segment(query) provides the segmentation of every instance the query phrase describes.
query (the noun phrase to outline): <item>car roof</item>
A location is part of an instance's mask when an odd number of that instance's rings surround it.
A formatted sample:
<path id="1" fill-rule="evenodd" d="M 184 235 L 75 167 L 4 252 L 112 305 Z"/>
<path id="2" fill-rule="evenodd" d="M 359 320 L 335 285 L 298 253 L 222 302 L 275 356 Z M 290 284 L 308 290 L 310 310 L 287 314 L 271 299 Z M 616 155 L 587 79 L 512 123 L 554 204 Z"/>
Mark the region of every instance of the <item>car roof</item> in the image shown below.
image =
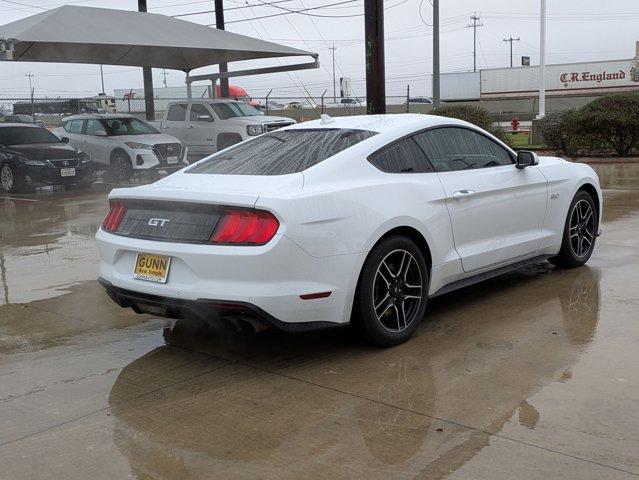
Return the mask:
<path id="1" fill-rule="evenodd" d="M 0 128 L 5 127 L 17 127 L 38 128 L 44 128 L 40 125 L 36 125 L 27 123 L 9 122 L 0 122 Z"/>
<path id="2" fill-rule="evenodd" d="M 123 113 L 121 114 L 101 114 L 92 113 L 88 114 L 77 114 L 68 116 L 63 118 L 62 120 L 65 121 L 77 119 L 98 119 L 121 118 L 138 118 L 135 115 Z"/>
<path id="3" fill-rule="evenodd" d="M 366 130 L 381 133 L 388 133 L 392 135 L 400 135 L 407 134 L 420 129 L 438 125 L 450 125 L 473 126 L 469 123 L 461 120 L 440 116 L 420 114 L 406 114 L 399 114 L 363 115 L 352 116 L 328 117 L 328 121 L 318 120 L 314 120 L 300 123 L 284 128 L 289 129 L 307 129 L 328 128 L 349 129 Z"/>

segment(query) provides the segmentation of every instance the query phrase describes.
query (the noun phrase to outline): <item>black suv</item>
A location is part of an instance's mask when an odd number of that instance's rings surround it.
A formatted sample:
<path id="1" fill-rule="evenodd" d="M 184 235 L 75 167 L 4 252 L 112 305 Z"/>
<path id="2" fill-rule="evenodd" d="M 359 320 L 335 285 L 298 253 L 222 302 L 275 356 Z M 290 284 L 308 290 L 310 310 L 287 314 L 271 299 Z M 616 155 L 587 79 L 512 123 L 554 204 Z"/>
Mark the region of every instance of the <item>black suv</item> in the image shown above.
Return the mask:
<path id="1" fill-rule="evenodd" d="M 33 190 L 37 186 L 62 184 L 67 188 L 90 186 L 95 180 L 95 168 L 90 156 L 68 145 L 53 134 L 44 128 L 32 125 L 12 123 L 0 123 L 0 188 L 6 192 L 25 192 Z"/>

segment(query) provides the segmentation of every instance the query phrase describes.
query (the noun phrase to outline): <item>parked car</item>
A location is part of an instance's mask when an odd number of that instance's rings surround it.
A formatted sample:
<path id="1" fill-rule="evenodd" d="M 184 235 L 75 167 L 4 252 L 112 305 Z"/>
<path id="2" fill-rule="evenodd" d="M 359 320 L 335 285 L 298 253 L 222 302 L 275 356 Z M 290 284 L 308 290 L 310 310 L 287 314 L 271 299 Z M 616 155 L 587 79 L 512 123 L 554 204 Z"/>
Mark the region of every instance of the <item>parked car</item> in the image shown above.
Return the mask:
<path id="1" fill-rule="evenodd" d="M 30 115 L 16 114 L 13 114 L 4 116 L 4 122 L 11 123 L 19 123 L 36 125 L 41 127 L 45 127 L 45 123 L 41 120 L 34 117 Z"/>
<path id="2" fill-rule="evenodd" d="M 325 108 L 348 108 L 365 107 L 365 104 L 354 98 L 340 98 L 335 102 L 324 103 Z"/>
<path id="3" fill-rule="evenodd" d="M 188 148 L 190 160 L 197 160 L 249 138 L 296 123 L 293 119 L 276 116 L 267 116 L 258 110 L 242 102 L 225 99 L 201 99 L 169 103 L 163 119 L 158 126 L 162 132 L 166 132 L 180 139 Z"/>
<path id="4" fill-rule="evenodd" d="M 284 104 L 280 103 L 276 101 L 269 100 L 268 103 L 268 109 L 271 110 L 280 110 L 284 108 Z M 265 103 L 260 105 L 260 110 L 265 111 L 267 110 L 267 104 Z"/>
<path id="5" fill-rule="evenodd" d="M 303 102 L 295 101 L 291 101 L 284 105 L 283 109 L 314 109 L 318 108 L 318 105 L 309 101 Z"/>
<path id="6" fill-rule="evenodd" d="M 62 184 L 67 188 L 80 187 L 89 187 L 95 180 L 95 167 L 89 155 L 76 149 L 62 141 L 48 130 L 38 126 L 5 122 L 0 124 L 0 185 L 3 191 L 11 193 L 31 191 L 37 186 Z"/>
<path id="7" fill-rule="evenodd" d="M 62 125 L 52 131 L 61 139 L 67 139 L 71 145 L 91 155 L 95 162 L 109 169 L 117 180 L 125 180 L 131 178 L 135 172 L 152 170 L 170 172 L 183 168 L 187 162 L 187 150 L 179 140 L 173 136 L 161 133 L 152 125 L 131 115 L 121 114 L 80 114 L 64 118 Z"/>
<path id="8" fill-rule="evenodd" d="M 431 104 L 433 103 L 432 99 L 428 97 L 421 96 L 419 97 L 411 97 L 408 99 L 408 103 L 411 104 Z"/>
<path id="9" fill-rule="evenodd" d="M 186 319 L 242 318 L 293 331 L 353 323 L 379 345 L 395 345 L 408 339 L 420 324 L 429 298 L 544 259 L 564 267 L 585 265 L 593 251 L 601 220 L 602 198 L 598 177 L 590 166 L 512 149 L 486 131 L 464 121 L 430 115 L 400 114 L 330 118 L 302 123 L 243 142 L 151 185 L 111 191 L 110 210 L 96 236 L 101 257 L 100 281 L 114 301 L 135 311 Z"/>

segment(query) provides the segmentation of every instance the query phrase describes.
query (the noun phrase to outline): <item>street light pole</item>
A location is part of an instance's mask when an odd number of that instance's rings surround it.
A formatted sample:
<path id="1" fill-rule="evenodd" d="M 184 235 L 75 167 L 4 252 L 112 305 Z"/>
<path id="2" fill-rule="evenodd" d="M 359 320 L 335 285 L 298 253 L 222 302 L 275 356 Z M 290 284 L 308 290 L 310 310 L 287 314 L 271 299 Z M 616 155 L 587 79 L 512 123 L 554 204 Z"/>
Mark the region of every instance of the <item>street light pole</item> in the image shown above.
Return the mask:
<path id="1" fill-rule="evenodd" d="M 29 78 L 29 85 L 30 97 L 32 109 L 33 123 L 36 124 L 35 113 L 34 94 L 34 90 L 32 86 L 32 77 L 34 77 L 34 74 L 30 73 L 24 75 Z"/>
<path id="2" fill-rule="evenodd" d="M 105 95 L 104 79 L 103 72 L 103 66 L 104 65 L 100 64 L 100 68 L 101 84 L 102 89 L 101 90 L 102 95 Z"/>
<path id="3" fill-rule="evenodd" d="M 336 103 L 336 84 L 335 63 L 335 52 L 336 48 L 334 45 L 328 48 L 332 51 L 332 67 L 333 87 L 333 103 Z"/>
<path id="4" fill-rule="evenodd" d="M 546 0 L 541 0 L 540 13 L 540 55 L 539 78 L 539 113 L 537 118 L 543 118 L 545 115 L 546 71 Z"/>
<path id="5" fill-rule="evenodd" d="M 434 107 L 438 107 L 440 104 L 440 50 L 439 45 L 440 41 L 439 22 L 439 0 L 433 0 L 432 4 L 433 6 L 433 103 Z"/>

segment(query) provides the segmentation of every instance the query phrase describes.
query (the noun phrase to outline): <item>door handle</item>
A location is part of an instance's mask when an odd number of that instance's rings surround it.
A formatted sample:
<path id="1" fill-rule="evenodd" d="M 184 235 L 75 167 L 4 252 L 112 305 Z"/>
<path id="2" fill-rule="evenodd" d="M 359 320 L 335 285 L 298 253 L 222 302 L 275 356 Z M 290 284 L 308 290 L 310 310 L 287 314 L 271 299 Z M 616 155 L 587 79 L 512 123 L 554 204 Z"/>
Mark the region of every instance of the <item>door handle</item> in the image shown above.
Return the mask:
<path id="1" fill-rule="evenodd" d="M 166 125 L 161 128 L 167 129 L 171 128 L 167 125 Z"/>
<path id="2" fill-rule="evenodd" d="M 189 129 L 193 129 L 194 128 L 193 125 L 188 125 L 187 128 Z"/>
<path id="3" fill-rule="evenodd" d="M 472 197 L 477 193 L 473 190 L 467 189 L 462 189 L 464 190 L 455 191 L 452 195 L 453 198 L 457 199 L 468 198 Z"/>
<path id="4" fill-rule="evenodd" d="M 84 139 L 85 140 L 81 140 L 82 143 L 88 143 L 88 140 Z"/>

